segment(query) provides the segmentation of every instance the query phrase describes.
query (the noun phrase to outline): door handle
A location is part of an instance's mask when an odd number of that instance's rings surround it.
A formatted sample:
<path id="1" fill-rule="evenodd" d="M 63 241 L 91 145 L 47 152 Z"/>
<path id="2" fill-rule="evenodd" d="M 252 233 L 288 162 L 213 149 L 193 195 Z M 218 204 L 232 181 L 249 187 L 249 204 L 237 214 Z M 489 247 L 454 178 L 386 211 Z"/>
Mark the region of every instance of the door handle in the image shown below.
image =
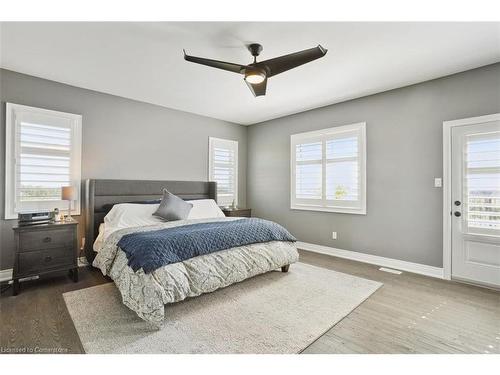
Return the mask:
<path id="1" fill-rule="evenodd" d="M 455 211 L 454 214 L 456 217 L 460 217 L 461 216 L 461 212 L 457 211 Z"/>

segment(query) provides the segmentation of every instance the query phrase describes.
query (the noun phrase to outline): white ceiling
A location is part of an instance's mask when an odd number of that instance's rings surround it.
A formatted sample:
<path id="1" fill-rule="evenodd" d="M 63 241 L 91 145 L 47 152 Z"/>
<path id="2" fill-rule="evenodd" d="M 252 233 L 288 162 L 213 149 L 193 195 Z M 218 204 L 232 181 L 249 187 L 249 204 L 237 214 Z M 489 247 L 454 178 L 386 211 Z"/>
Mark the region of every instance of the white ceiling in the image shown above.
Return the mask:
<path id="1" fill-rule="evenodd" d="M 435 78 L 500 61 L 500 23 L 260 23 L 114 23 L 1 23 L 0 63 L 4 68 L 72 85 L 237 123 L 247 125 L 362 96 Z M 244 45 L 250 42 L 258 42 L 265 46 L 259 60 L 263 60 L 315 46 L 320 44 L 329 50 L 325 57 L 271 78 L 268 83 L 267 96 L 254 98 L 240 75 L 183 61 L 182 49 L 193 55 L 244 64 L 251 62 L 251 57 Z"/>

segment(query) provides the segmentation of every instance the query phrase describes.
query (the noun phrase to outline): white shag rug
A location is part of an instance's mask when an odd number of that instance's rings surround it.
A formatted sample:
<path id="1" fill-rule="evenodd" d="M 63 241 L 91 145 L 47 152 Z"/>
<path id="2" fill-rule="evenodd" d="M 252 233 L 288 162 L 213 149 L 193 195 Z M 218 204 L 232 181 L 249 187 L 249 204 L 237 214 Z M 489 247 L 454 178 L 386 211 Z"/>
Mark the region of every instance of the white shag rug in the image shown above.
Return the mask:
<path id="1" fill-rule="evenodd" d="M 380 287 L 381 283 L 301 263 L 292 264 L 288 273 L 276 271 L 261 275 L 214 292 L 167 306 L 164 327 L 160 330 L 153 329 L 132 311 L 122 304 L 120 295 L 113 282 L 62 294 L 83 346 L 87 353 L 299 353 L 353 310 Z"/>

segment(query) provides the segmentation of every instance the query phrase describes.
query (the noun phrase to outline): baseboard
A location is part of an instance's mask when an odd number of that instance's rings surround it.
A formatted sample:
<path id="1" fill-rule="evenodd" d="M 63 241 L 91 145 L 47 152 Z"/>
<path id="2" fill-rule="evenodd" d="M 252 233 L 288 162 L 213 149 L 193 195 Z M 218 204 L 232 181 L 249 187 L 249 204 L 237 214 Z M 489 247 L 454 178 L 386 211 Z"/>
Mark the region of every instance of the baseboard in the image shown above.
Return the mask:
<path id="1" fill-rule="evenodd" d="M 442 279 L 444 278 L 444 272 L 442 268 L 410 262 L 389 258 L 351 251 L 320 245 L 297 241 L 296 245 L 298 248 L 309 251 L 338 257 L 376 265 L 387 267 L 404 271 Z"/>
<path id="2" fill-rule="evenodd" d="M 12 278 L 13 269 L 7 269 L 3 270 L 0 270 L 0 282 L 10 281 Z"/>
<path id="3" fill-rule="evenodd" d="M 0 270 L 0 282 L 8 282 L 8 284 L 12 284 L 13 282 L 12 278 L 13 274 L 13 270 L 11 269 L 7 269 L 5 270 Z M 37 275 L 33 276 L 32 276 L 21 278 L 20 277 L 19 282 L 21 282 L 38 279 L 40 277 Z"/>

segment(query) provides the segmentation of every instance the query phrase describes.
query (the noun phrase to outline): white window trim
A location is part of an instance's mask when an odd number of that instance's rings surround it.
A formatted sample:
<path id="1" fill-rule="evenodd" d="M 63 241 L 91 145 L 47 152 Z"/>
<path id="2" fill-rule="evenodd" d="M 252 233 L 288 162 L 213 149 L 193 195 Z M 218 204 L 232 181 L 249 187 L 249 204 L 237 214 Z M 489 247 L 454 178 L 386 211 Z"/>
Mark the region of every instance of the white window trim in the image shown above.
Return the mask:
<path id="1" fill-rule="evenodd" d="M 293 134 L 290 137 L 290 167 L 291 171 L 290 186 L 290 208 L 294 210 L 319 211 L 323 212 L 342 213 L 366 215 L 366 126 L 366 122 L 356 123 L 308 132 Z M 352 131 L 359 131 L 361 135 L 360 138 L 359 157 L 360 165 L 360 207 L 336 206 L 330 206 L 326 207 L 322 205 L 300 204 L 295 197 L 296 161 L 295 149 L 294 145 L 300 142 L 306 137 L 311 139 L 318 138 L 322 138 L 328 135 L 333 135 Z M 325 200 L 320 200 L 321 204 L 325 204 Z M 325 190 L 325 186 L 323 186 L 323 191 Z M 323 169 L 326 167 L 323 164 Z"/>
<path id="2" fill-rule="evenodd" d="M 239 151 L 238 146 L 238 141 L 234 140 L 220 138 L 214 137 L 209 137 L 209 147 L 208 151 L 209 153 L 208 157 L 209 161 L 208 170 L 208 181 L 214 181 L 212 177 L 212 151 L 213 143 L 217 141 L 224 142 L 232 142 L 235 146 L 235 170 L 234 193 L 234 200 L 236 205 L 238 205 L 238 183 L 239 177 L 238 168 L 239 164 L 238 157 Z"/>
<path id="3" fill-rule="evenodd" d="M 15 180 L 15 124 L 16 112 L 30 112 L 54 116 L 68 119 L 72 121 L 73 128 L 76 140 L 77 140 L 73 146 L 72 151 L 74 155 L 71 168 L 73 172 L 72 184 L 76 190 L 76 199 L 71 212 L 72 215 L 81 215 L 81 155 L 82 133 L 82 116 L 80 115 L 39 108 L 11 103 L 6 103 L 6 133 L 5 144 L 6 148 L 5 161 L 5 201 L 4 220 L 18 219 L 18 214 L 15 210 L 15 188 L 14 184 Z M 58 207 L 63 213 L 67 210 L 67 206 Z"/>

